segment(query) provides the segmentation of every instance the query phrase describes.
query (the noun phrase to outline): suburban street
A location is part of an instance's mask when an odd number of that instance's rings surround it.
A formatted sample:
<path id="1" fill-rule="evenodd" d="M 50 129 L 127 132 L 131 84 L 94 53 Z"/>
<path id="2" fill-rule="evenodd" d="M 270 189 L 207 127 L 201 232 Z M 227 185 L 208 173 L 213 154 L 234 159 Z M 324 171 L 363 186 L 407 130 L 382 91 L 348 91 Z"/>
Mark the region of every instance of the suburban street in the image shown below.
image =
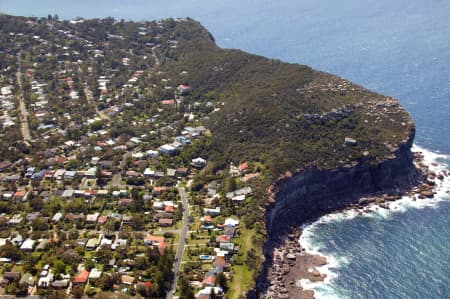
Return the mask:
<path id="1" fill-rule="evenodd" d="M 20 89 L 18 96 L 20 113 L 21 127 L 21 131 L 23 136 L 24 142 L 28 143 L 31 139 L 31 135 L 29 130 L 28 117 L 28 112 L 26 108 L 22 87 L 22 75 L 20 69 L 20 55 L 18 55 L 18 70 L 16 74 L 17 81 Z"/>
<path id="2" fill-rule="evenodd" d="M 123 154 L 122 159 L 119 165 L 119 171 L 113 176 L 111 184 L 112 187 L 120 187 L 120 183 L 122 175 L 122 171 L 124 171 L 126 165 L 127 159 L 132 155 L 128 152 L 127 152 Z"/>
<path id="3" fill-rule="evenodd" d="M 178 189 L 183 205 L 183 225 L 180 231 L 180 236 L 177 251 L 175 256 L 175 260 L 173 268 L 174 273 L 174 277 L 171 289 L 168 293 L 166 299 L 170 299 L 174 298 L 174 294 L 176 289 L 178 277 L 178 273 L 180 269 L 181 262 L 184 250 L 186 237 L 189 227 L 189 207 L 188 198 L 185 189 L 180 187 Z"/>

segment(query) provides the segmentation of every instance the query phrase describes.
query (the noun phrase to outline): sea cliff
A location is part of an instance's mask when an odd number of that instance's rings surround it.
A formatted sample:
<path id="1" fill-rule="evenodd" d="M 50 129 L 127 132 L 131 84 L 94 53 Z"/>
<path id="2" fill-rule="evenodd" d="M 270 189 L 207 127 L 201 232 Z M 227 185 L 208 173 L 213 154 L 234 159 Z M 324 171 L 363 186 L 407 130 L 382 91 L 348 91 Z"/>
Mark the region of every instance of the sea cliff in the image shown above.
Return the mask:
<path id="1" fill-rule="evenodd" d="M 269 286 L 268 273 L 272 265 L 274 249 L 278 247 L 285 241 L 286 237 L 294 228 L 325 214 L 352 206 L 361 206 L 365 204 L 360 198 L 385 194 L 392 195 L 404 194 L 425 179 L 423 172 L 414 164 L 414 156 L 411 150 L 415 134 L 415 128 L 411 121 L 409 133 L 406 140 L 399 145 L 395 151 L 379 163 L 374 165 L 355 165 L 351 167 L 347 166 L 331 169 L 324 169 L 310 168 L 279 178 L 271 187 L 269 192 L 271 199 L 266 210 L 266 219 L 267 237 L 264 247 L 265 262 L 257 283 L 257 291 L 249 294 L 250 298 L 267 291 Z M 280 296 L 277 292 L 277 288 L 270 293 Z"/>

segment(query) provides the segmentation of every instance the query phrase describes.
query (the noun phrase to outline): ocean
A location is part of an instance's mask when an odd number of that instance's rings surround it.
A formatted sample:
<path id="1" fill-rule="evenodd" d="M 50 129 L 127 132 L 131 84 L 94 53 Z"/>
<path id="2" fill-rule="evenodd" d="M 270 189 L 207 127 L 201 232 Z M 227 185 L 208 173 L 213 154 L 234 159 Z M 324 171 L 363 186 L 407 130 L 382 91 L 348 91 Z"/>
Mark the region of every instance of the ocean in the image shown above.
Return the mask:
<path id="1" fill-rule="evenodd" d="M 256 0 L 239 1 L 195 0 L 139 0 L 121 1 L 117 0 L 77 1 L 45 0 L 36 1 L 0 0 L 0 12 L 16 15 L 43 16 L 56 14 L 63 19 L 113 16 L 119 19 L 144 20 L 189 16 L 199 21 L 211 31 L 220 47 L 237 48 L 250 52 L 294 63 L 306 64 L 323 71 L 339 75 L 372 90 L 398 98 L 410 113 L 417 127 L 416 144 L 426 153 L 426 157 L 439 163 L 439 167 L 450 168 L 450 0 L 286 0 L 282 1 Z M 325 270 L 329 275 L 325 283 L 307 286 L 315 289 L 318 298 L 450 298 L 450 292 L 450 197 L 443 191 L 433 201 L 415 202 L 405 198 L 391 211 L 379 210 L 365 216 L 335 214 L 324 217 L 306 226 L 301 242 L 303 246 L 327 256 L 332 262 Z M 444 190 L 449 183 L 445 182 Z"/>

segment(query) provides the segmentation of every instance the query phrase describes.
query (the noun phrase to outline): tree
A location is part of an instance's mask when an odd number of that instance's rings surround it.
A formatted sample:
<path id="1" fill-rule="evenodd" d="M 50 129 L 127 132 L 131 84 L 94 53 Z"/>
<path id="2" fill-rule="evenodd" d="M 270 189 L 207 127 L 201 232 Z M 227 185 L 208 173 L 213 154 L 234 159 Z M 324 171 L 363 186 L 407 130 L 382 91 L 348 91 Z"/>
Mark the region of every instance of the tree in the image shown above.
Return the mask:
<path id="1" fill-rule="evenodd" d="M 23 254 L 21 250 L 17 247 L 14 245 L 10 243 L 8 243 L 1 247 L 0 248 L 0 256 L 2 257 L 9 258 L 14 261 L 17 261 L 21 259 Z"/>
<path id="2" fill-rule="evenodd" d="M 44 207 L 44 203 L 42 199 L 39 197 L 33 197 L 30 201 L 30 207 L 35 211 L 39 211 Z"/>
<path id="3" fill-rule="evenodd" d="M 217 285 L 221 287 L 224 292 L 226 293 L 228 289 L 227 279 L 225 275 L 223 273 L 219 273 L 216 278 L 216 281 Z"/>
<path id="4" fill-rule="evenodd" d="M 65 250 L 61 257 L 63 262 L 68 265 L 70 265 L 77 264 L 81 259 L 80 255 L 76 251 L 72 249 Z"/>
<path id="5" fill-rule="evenodd" d="M 135 230 L 142 230 L 145 224 L 145 222 L 143 216 L 140 214 L 133 214 L 132 219 L 132 226 L 133 226 Z"/>
<path id="6" fill-rule="evenodd" d="M 31 225 L 33 229 L 33 230 L 38 231 L 44 231 L 48 230 L 48 227 L 47 220 L 42 217 L 38 217 L 33 221 Z"/>
<path id="7" fill-rule="evenodd" d="M 194 299 L 195 297 L 193 291 L 186 280 L 182 275 L 180 278 L 180 298 L 185 299 Z"/>
<path id="8" fill-rule="evenodd" d="M 147 257 L 143 256 L 137 256 L 135 260 L 135 267 L 139 270 L 143 270 L 147 268 L 148 266 L 148 261 Z"/>
<path id="9" fill-rule="evenodd" d="M 65 274 L 66 265 L 63 261 L 59 260 L 55 260 L 53 263 L 53 267 L 55 271 L 55 276 L 59 275 L 60 274 Z"/>
<path id="10" fill-rule="evenodd" d="M 83 297 L 84 293 L 84 287 L 80 285 L 76 286 L 72 289 L 72 293 L 74 297 L 75 298 L 77 299 L 81 299 Z"/>
<path id="11" fill-rule="evenodd" d="M 114 290 L 113 289 L 114 283 L 115 283 L 114 279 L 112 275 L 104 274 L 106 275 L 101 276 L 95 283 L 95 285 L 104 291 Z"/>

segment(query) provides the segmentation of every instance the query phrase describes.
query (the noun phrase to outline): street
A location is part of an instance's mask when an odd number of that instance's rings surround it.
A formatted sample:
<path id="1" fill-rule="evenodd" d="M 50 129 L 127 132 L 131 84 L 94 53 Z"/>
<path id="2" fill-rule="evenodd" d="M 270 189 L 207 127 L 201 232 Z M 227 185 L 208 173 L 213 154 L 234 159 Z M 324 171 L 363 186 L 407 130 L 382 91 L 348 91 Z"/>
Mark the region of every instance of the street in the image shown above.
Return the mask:
<path id="1" fill-rule="evenodd" d="M 17 81 L 20 89 L 18 96 L 20 113 L 21 127 L 21 129 L 23 137 L 25 143 L 31 141 L 31 135 L 29 130 L 28 117 L 28 112 L 25 105 L 24 96 L 22 88 L 22 75 L 20 69 L 20 53 L 18 56 L 18 70 L 16 74 Z"/>
<path id="2" fill-rule="evenodd" d="M 174 267 L 173 265 L 174 277 L 173 282 L 171 288 L 167 294 L 166 299 L 170 299 L 174 298 L 174 295 L 176 288 L 178 277 L 178 273 L 180 269 L 181 262 L 183 255 L 186 237 L 189 227 L 189 205 L 187 195 L 185 189 L 180 187 L 178 189 L 183 205 L 183 225 L 180 231 L 180 235 L 179 242 L 175 258 Z"/>

